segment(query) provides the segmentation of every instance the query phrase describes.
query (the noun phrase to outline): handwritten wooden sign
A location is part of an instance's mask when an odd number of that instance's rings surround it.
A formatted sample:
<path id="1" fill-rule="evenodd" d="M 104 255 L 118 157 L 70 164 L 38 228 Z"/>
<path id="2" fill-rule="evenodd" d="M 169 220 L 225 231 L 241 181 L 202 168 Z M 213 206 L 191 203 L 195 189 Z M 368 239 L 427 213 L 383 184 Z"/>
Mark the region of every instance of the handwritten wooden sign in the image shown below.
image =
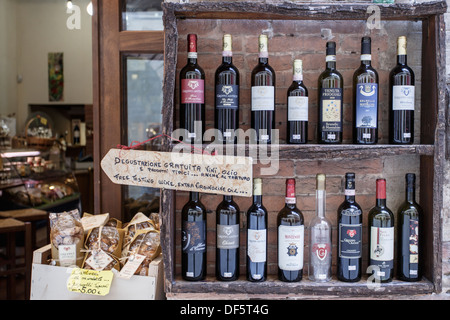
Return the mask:
<path id="1" fill-rule="evenodd" d="M 111 149 L 101 161 L 101 166 L 106 175 L 116 184 L 140 186 L 206 193 L 223 194 L 248 197 L 252 196 L 252 158 L 239 156 L 192 154 L 172 152 L 165 152 L 130 150 Z"/>

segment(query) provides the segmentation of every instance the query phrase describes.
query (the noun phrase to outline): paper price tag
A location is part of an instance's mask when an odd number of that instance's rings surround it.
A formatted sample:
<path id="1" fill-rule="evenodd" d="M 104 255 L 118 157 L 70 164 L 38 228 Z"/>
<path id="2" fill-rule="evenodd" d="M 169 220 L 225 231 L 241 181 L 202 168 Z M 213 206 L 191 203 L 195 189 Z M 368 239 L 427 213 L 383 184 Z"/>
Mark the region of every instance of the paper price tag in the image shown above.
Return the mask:
<path id="1" fill-rule="evenodd" d="M 67 288 L 69 291 L 82 293 L 87 294 L 103 296 L 107 295 L 109 292 L 113 277 L 113 271 L 101 271 L 89 270 L 78 268 L 74 268 L 67 282 Z"/>
<path id="2" fill-rule="evenodd" d="M 126 279 L 130 279 L 134 274 L 146 257 L 146 256 L 138 254 L 134 254 L 136 255 L 131 255 L 128 259 L 127 263 L 125 264 L 119 274 L 119 277 Z"/>

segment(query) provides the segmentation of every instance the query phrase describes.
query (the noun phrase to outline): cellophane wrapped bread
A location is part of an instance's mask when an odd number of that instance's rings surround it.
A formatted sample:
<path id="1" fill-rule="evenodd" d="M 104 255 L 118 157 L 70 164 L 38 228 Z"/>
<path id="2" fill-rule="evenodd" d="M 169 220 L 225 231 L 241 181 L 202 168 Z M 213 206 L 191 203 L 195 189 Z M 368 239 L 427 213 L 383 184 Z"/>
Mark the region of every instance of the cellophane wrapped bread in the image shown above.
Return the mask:
<path id="1" fill-rule="evenodd" d="M 161 251 L 160 240 L 159 221 L 154 221 L 159 215 L 150 215 L 150 218 L 141 213 L 137 213 L 129 223 L 125 227 L 126 232 L 123 250 L 122 251 L 122 260 L 124 265 L 130 256 L 139 254 L 145 256 L 145 258 L 134 274 L 147 276 L 150 263 L 154 259 L 160 255 Z"/>
<path id="2" fill-rule="evenodd" d="M 83 247 L 84 237 L 84 232 L 80 217 L 80 212 L 76 209 L 75 210 L 49 214 L 50 224 L 51 253 L 53 262 L 59 266 L 67 267 L 75 265 L 81 267 L 85 253 L 81 252 Z"/>
<path id="3" fill-rule="evenodd" d="M 83 263 L 83 268 L 94 270 L 110 270 L 113 268 L 120 270 L 120 265 L 119 260 L 121 256 L 123 239 L 124 235 L 124 230 L 117 227 L 121 225 L 120 221 L 111 218 L 104 226 L 94 228 L 90 231 L 85 243 L 85 247 L 87 251 L 85 259 Z"/>

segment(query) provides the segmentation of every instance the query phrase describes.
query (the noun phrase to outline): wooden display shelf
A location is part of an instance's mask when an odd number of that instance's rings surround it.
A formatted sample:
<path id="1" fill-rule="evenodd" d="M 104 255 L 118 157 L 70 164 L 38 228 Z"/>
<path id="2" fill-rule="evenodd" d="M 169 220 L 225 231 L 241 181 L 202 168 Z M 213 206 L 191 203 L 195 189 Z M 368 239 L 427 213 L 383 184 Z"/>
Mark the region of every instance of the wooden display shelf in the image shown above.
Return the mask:
<path id="1" fill-rule="evenodd" d="M 422 65 L 428 67 L 422 69 L 421 83 L 420 144 L 408 145 L 356 145 L 352 144 L 330 145 L 307 144 L 303 145 L 279 145 L 279 159 L 294 159 L 298 160 L 319 159 L 327 160 L 340 158 L 359 159 L 386 156 L 417 155 L 420 163 L 420 198 L 419 202 L 427 213 L 424 218 L 422 243 L 425 249 L 422 260 L 424 280 L 417 282 L 406 282 L 395 280 L 380 287 L 386 289 L 378 292 L 367 287 L 366 278 L 356 283 L 346 283 L 335 280 L 318 284 L 305 279 L 297 283 L 285 283 L 277 280 L 275 275 L 269 273 L 267 281 L 260 283 L 252 283 L 242 278 L 233 282 L 220 282 L 210 275 L 205 281 L 189 282 L 182 280 L 176 272 L 175 261 L 176 244 L 175 239 L 175 192 L 170 190 L 161 190 L 161 216 L 162 220 L 161 241 L 163 250 L 165 274 L 165 290 L 168 297 L 177 298 L 213 298 L 219 296 L 230 298 L 263 296 L 270 297 L 277 295 L 282 298 L 291 297 L 297 298 L 312 296 L 366 297 L 379 294 L 388 295 L 416 295 L 442 292 L 442 242 L 441 212 L 443 203 L 441 190 L 444 176 L 446 109 L 445 84 L 445 31 L 444 14 L 447 10 L 446 1 L 438 1 L 416 4 L 329 3 L 270 3 L 236 1 L 230 2 L 163 3 L 165 35 L 165 71 L 163 91 L 163 133 L 170 135 L 174 129 L 175 101 L 174 96 L 175 92 L 178 48 L 178 33 L 177 24 L 179 20 L 229 19 L 229 21 L 247 19 L 270 20 L 367 20 L 371 14 L 367 10 L 370 5 L 376 5 L 380 10 L 381 19 L 395 21 L 413 21 L 420 20 L 422 24 Z M 169 140 L 165 140 L 164 150 L 169 151 L 174 147 Z M 247 155 L 258 146 L 244 146 Z M 206 151 L 211 147 L 205 144 Z"/>
<path id="2" fill-rule="evenodd" d="M 264 146 L 268 152 L 268 157 L 274 159 L 277 155 L 270 151 L 278 152 L 279 159 L 335 159 L 343 158 L 364 159 L 383 156 L 412 155 L 434 156 L 434 145 L 386 145 L 382 144 L 372 145 L 342 144 L 331 145 L 311 144 L 294 145 L 286 144 L 270 145 Z M 245 145 L 238 144 L 233 147 L 233 155 L 242 155 L 249 156 L 253 154 L 259 155 L 259 150 L 261 147 L 255 144 Z M 226 155 L 231 150 L 230 146 L 226 146 L 218 150 L 218 146 L 213 144 L 204 144 L 202 147 L 205 152 L 212 153 L 214 150 L 220 154 Z"/>
<path id="3" fill-rule="evenodd" d="M 175 283 L 172 288 L 172 293 L 176 294 L 180 293 L 201 294 L 207 292 L 213 292 L 216 294 L 243 294 L 251 296 L 261 296 L 269 294 L 282 296 L 291 295 L 332 295 L 337 296 L 348 295 L 352 296 L 359 295 L 391 295 L 400 294 L 404 295 L 413 294 L 429 294 L 433 292 L 434 288 L 433 284 L 428 279 L 423 279 L 417 282 L 407 282 L 396 280 L 388 283 L 378 284 L 371 282 L 372 288 L 367 284 L 367 276 L 364 275 L 360 281 L 352 283 L 338 281 L 334 276 L 330 282 L 314 282 L 306 278 L 304 273 L 303 279 L 298 282 L 289 283 L 280 281 L 275 275 L 269 275 L 267 280 L 263 282 L 248 282 L 243 275 L 237 281 L 217 281 L 215 277 L 207 277 L 204 281 L 192 282 L 183 280 L 178 276 Z M 375 285 L 378 285 L 377 291 Z"/>

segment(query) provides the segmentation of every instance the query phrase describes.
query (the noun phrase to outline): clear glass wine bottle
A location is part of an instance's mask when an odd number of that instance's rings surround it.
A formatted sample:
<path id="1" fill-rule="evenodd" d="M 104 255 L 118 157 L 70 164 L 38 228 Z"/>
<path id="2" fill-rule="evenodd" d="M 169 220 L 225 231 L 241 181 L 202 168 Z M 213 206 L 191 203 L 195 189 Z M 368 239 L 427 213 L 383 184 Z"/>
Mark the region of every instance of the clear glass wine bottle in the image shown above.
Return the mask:
<path id="1" fill-rule="evenodd" d="M 317 216 L 310 222 L 310 244 L 309 279 L 318 282 L 326 282 L 331 280 L 331 269 L 332 259 L 331 255 L 332 241 L 332 230 L 330 221 L 325 216 L 326 192 L 326 178 L 324 174 L 318 174 L 316 177 L 316 208 Z"/>

